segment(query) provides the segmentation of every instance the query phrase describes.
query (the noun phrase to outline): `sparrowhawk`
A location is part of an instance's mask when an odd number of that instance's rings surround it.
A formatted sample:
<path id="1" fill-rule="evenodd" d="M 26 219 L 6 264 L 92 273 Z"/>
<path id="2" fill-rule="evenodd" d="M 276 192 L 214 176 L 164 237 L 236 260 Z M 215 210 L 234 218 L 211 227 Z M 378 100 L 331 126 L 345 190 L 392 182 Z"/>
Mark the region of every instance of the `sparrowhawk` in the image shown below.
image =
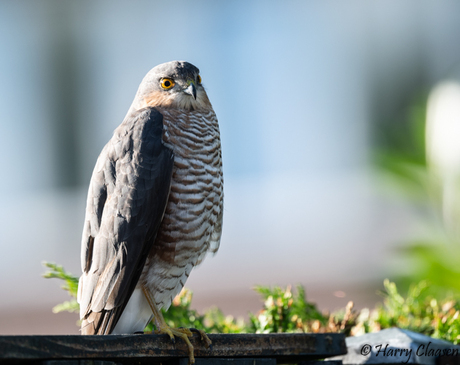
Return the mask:
<path id="1" fill-rule="evenodd" d="M 81 334 L 124 334 L 142 331 L 153 316 L 159 332 L 182 337 L 190 348 L 190 360 L 193 361 L 193 348 L 187 338 L 192 333 L 185 329 L 174 329 L 167 326 L 159 309 L 169 307 L 173 299 L 183 287 L 193 267 L 199 264 L 209 252 L 216 252 L 219 247 L 222 228 L 223 200 L 223 180 L 220 135 L 217 118 L 201 81 L 198 68 L 185 61 L 174 61 L 155 66 L 143 79 L 128 113 L 98 157 L 90 182 L 82 241 L 81 263 L 83 273 L 79 282 L 78 300 L 80 304 Z"/>

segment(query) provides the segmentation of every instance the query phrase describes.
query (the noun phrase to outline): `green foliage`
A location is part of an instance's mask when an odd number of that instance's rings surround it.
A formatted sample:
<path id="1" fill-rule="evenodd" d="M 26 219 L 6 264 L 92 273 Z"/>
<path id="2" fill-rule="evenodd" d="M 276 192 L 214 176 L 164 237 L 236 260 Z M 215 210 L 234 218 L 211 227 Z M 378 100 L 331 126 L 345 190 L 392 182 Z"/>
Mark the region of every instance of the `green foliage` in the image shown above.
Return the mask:
<path id="1" fill-rule="evenodd" d="M 426 194 L 428 186 L 428 175 L 427 171 L 425 131 L 426 99 L 425 95 L 416 100 L 413 104 L 407 111 L 402 119 L 396 123 L 390 131 L 386 131 L 386 137 L 385 146 L 378 149 L 374 156 L 374 161 L 378 169 L 386 174 L 393 182 L 395 187 L 407 197 L 426 202 Z"/>
<path id="2" fill-rule="evenodd" d="M 62 289 L 66 290 L 73 299 L 71 300 L 55 306 L 53 309 L 53 313 L 58 313 L 63 311 L 74 312 L 79 312 L 79 305 L 76 300 L 77 296 L 79 279 L 70 273 L 66 272 L 62 266 L 57 265 L 53 263 L 44 262 L 43 265 L 47 267 L 50 270 L 43 275 L 44 278 L 55 278 L 63 280 L 64 282 Z"/>
<path id="3" fill-rule="evenodd" d="M 383 304 L 377 306 L 373 311 L 363 310 L 357 319 L 356 324 L 352 331 L 355 335 L 367 332 L 375 332 L 385 328 L 396 327 L 406 329 L 436 338 L 447 340 L 456 344 L 460 343 L 460 321 L 459 317 L 460 303 L 452 298 L 445 298 L 439 301 L 429 294 L 428 290 L 429 286 L 426 281 L 422 281 L 417 284 L 412 284 L 406 296 L 402 296 L 398 291 L 396 284 L 386 279 L 384 282 L 385 291 L 380 294 L 384 297 Z"/>
<path id="4" fill-rule="evenodd" d="M 439 241 L 418 241 L 410 244 L 404 251 L 413 259 L 415 264 L 409 277 L 405 278 L 399 278 L 400 283 L 404 283 L 426 279 L 431 283 L 429 290 L 431 294 L 439 296 L 452 295 L 456 297 L 460 297 L 460 247 L 453 242 Z"/>
<path id="5" fill-rule="evenodd" d="M 194 328 L 204 330 L 206 330 L 206 326 L 204 324 L 204 316 L 198 314 L 197 310 L 192 310 L 190 307 L 193 295 L 191 291 L 185 288 L 174 300 L 167 312 L 162 309 L 163 318 L 164 317 L 167 324 L 172 327 L 179 326 L 190 328 Z"/>
<path id="6" fill-rule="evenodd" d="M 173 327 L 183 327 L 201 329 L 209 333 L 238 333 L 245 332 L 246 328 L 243 320 L 236 320 L 231 316 L 226 316 L 217 308 L 212 308 L 206 311 L 204 315 L 200 315 L 197 311 L 190 308 L 193 295 L 190 290 L 184 288 L 178 296 L 174 300 L 168 311 L 161 310 L 167 324 Z M 64 281 L 63 289 L 66 290 L 73 299 L 57 305 L 53 309 L 54 313 L 65 311 L 72 312 L 79 312 L 79 305 L 76 300 L 77 296 L 79 278 L 65 271 L 63 267 L 52 263 L 42 263 L 50 270 L 42 276 L 46 278 L 56 278 Z M 151 332 L 154 328 L 153 323 L 150 323 L 145 330 Z"/>
<path id="7" fill-rule="evenodd" d="M 204 322 L 207 328 L 205 332 L 214 333 L 245 333 L 249 332 L 247 326 L 242 318 L 236 319 L 232 315 L 225 316 L 221 310 L 216 307 L 212 307 L 205 312 L 204 318 Z"/>
<path id="8" fill-rule="evenodd" d="M 184 288 L 174 300 L 170 308 L 166 311 L 162 309 L 161 312 L 167 324 L 172 327 L 179 327 L 194 328 L 202 330 L 208 333 L 240 333 L 245 331 L 244 322 L 240 321 L 236 321 L 230 316 L 226 316 L 217 308 L 212 308 L 206 311 L 204 315 L 200 315 L 197 311 L 190 308 L 193 294 L 189 289 Z M 146 327 L 146 331 L 151 331 L 155 328 L 152 322 Z"/>
<path id="9" fill-rule="evenodd" d="M 249 330 L 256 333 L 299 332 L 312 332 L 313 328 L 327 324 L 327 318 L 317 310 L 315 305 L 306 301 L 305 291 L 302 286 L 297 286 L 297 294 L 293 294 L 289 285 L 285 290 L 279 287 L 270 288 L 256 285 L 255 290 L 263 297 L 264 303 L 264 308 L 256 315 L 250 313 L 250 325 Z"/>
<path id="10" fill-rule="evenodd" d="M 426 334 L 432 331 L 431 320 L 432 310 L 431 303 L 426 303 L 422 298 L 426 297 L 427 284 L 424 280 L 416 285 L 411 286 L 405 299 L 397 290 L 396 284 L 386 279 L 384 282 L 385 291 L 381 293 L 384 298 L 383 305 L 378 307 L 376 311 L 377 315 L 376 321 L 381 328 L 398 327 Z"/>
<path id="11" fill-rule="evenodd" d="M 445 221 L 446 210 L 443 206 L 442 198 L 444 194 L 442 180 L 427 163 L 426 126 L 427 96 L 422 96 L 414 101 L 405 117 L 393 124 L 392 132 L 387 134 L 386 146 L 377 153 L 375 161 L 377 167 L 385 178 L 392 183 L 393 190 L 398 192 L 401 199 L 408 203 L 424 231 L 419 233 L 420 238 L 406 242 L 398 253 L 406 258 L 410 266 L 410 274 L 395 278 L 398 286 L 408 289 L 410 284 L 426 280 L 430 281 L 430 287 L 426 289 L 431 295 L 440 296 L 447 296 L 453 294 L 460 297 L 460 238 L 455 229 Z M 449 217 L 452 221 L 456 222 L 458 217 Z M 451 204 L 457 203 L 453 200 Z"/>
<path id="12" fill-rule="evenodd" d="M 406 296 L 401 295 L 395 283 L 384 280 L 383 303 L 372 310 L 364 309 L 358 314 L 353 311 L 353 303 L 349 302 L 345 309 L 329 314 L 318 310 L 315 304 L 307 301 L 305 290 L 301 285 L 296 287 L 296 294 L 290 288 L 257 286 L 255 290 L 261 295 L 264 303 L 263 308 L 257 315 L 249 313 L 250 321 L 246 324 L 242 319 L 236 320 L 231 316 L 226 316 L 217 308 L 208 309 L 203 315 L 191 308 L 193 293 L 185 287 L 174 300 L 168 311 L 162 311 L 165 321 L 172 327 L 184 327 L 200 329 L 208 333 L 266 333 L 289 332 L 340 332 L 350 335 L 357 335 L 395 326 L 460 344 L 460 302 L 448 297 L 439 301 L 429 294 L 427 281 L 423 281 L 411 286 Z M 78 279 L 58 265 L 45 263 L 50 270 L 43 277 L 61 279 L 65 283 L 63 287 L 73 298 L 77 296 Z M 65 311 L 78 312 L 78 303 L 74 300 L 60 304 L 52 309 L 55 312 Z M 149 324 L 145 331 L 153 331 L 153 324 Z"/>
<path id="13" fill-rule="evenodd" d="M 78 302 L 74 299 L 75 300 L 66 301 L 53 307 L 52 309 L 53 313 L 68 312 L 73 312 L 78 313 L 79 311 L 79 306 Z"/>

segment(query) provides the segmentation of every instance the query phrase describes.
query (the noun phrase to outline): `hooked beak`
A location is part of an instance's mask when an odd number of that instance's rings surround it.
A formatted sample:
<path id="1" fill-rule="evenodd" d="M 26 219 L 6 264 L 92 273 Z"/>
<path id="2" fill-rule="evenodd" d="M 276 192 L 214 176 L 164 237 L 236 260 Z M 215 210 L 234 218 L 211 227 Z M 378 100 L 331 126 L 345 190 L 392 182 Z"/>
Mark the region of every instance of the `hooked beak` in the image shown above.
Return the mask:
<path id="1" fill-rule="evenodd" d="M 186 94 L 193 96 L 196 101 L 196 88 L 194 83 L 192 81 L 187 88 L 183 90 Z"/>

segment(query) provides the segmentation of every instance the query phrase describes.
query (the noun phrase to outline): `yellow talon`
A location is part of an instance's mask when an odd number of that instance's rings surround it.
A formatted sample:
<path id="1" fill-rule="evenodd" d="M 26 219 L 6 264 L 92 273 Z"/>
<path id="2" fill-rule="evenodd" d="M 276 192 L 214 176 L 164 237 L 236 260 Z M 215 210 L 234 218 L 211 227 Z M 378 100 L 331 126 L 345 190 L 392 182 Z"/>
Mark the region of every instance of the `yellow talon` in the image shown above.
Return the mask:
<path id="1" fill-rule="evenodd" d="M 178 337 L 184 340 L 188 347 L 189 351 L 189 364 L 193 364 L 195 363 L 194 352 L 194 348 L 189 339 L 189 337 L 193 336 L 192 332 L 188 329 L 184 328 L 172 328 L 165 324 L 165 326 L 161 326 L 159 329 L 155 331 L 155 333 L 164 334 L 168 334 L 173 342 L 175 343 L 175 337 Z"/>
<path id="2" fill-rule="evenodd" d="M 201 340 L 201 341 L 205 342 L 205 345 L 207 348 L 212 350 L 212 342 L 207 335 L 203 330 L 195 329 L 196 328 L 191 328 L 190 331 L 197 332 L 200 334 Z"/>
<path id="3" fill-rule="evenodd" d="M 189 364 L 195 364 L 194 348 L 189 339 L 189 337 L 193 337 L 192 331 L 199 332 L 202 341 L 206 343 L 205 344 L 207 348 L 211 348 L 212 343 L 204 331 L 202 330 L 183 328 L 173 328 L 167 325 L 161 313 L 157 308 L 152 298 L 148 289 L 143 286 L 142 289 L 146 297 L 153 312 L 155 325 L 157 329 L 153 333 L 160 334 L 167 334 L 170 338 L 173 343 L 175 343 L 175 337 L 179 337 L 187 344 L 189 351 Z"/>

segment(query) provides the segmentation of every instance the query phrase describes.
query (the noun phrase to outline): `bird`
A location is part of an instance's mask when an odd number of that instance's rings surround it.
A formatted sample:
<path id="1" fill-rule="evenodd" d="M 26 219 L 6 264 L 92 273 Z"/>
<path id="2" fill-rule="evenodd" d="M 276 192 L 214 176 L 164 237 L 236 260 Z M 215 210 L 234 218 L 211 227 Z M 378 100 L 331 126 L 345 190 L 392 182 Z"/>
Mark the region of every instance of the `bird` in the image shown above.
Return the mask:
<path id="1" fill-rule="evenodd" d="M 189 348 L 189 362 L 194 363 L 193 347 L 188 339 L 192 334 L 190 329 L 168 327 L 160 311 L 167 310 L 175 297 L 182 289 L 193 268 L 201 263 L 208 253 L 216 253 L 219 248 L 222 231 L 223 207 L 223 178 L 221 144 L 218 120 L 203 85 L 199 69 L 187 61 L 172 61 L 155 66 L 145 76 L 125 117 L 99 155 L 89 184 L 81 247 L 82 274 L 79 280 L 78 299 L 80 305 L 81 335 L 124 334 L 142 332 L 153 317 L 157 333 L 167 333 L 174 342 L 174 336 L 182 338 Z M 200 336 L 208 347 L 212 343 L 203 331 Z"/>

